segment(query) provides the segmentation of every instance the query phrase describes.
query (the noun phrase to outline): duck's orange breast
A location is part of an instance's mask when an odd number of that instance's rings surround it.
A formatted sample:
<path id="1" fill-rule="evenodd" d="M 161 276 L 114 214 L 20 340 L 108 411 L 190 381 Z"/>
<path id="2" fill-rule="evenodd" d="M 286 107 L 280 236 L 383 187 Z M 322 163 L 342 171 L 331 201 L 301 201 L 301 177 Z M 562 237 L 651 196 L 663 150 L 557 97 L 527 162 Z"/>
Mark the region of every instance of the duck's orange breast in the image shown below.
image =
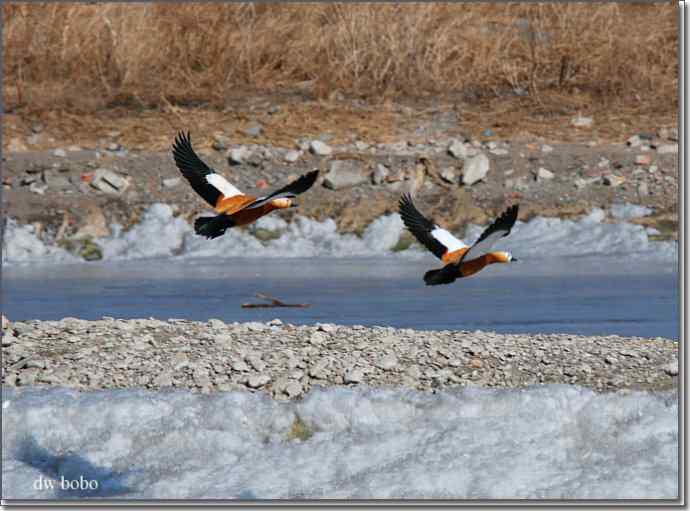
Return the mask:
<path id="1" fill-rule="evenodd" d="M 465 247 L 451 252 L 446 252 L 441 258 L 443 262 L 447 264 L 451 263 L 458 262 L 466 251 L 467 251 L 469 247 Z"/>

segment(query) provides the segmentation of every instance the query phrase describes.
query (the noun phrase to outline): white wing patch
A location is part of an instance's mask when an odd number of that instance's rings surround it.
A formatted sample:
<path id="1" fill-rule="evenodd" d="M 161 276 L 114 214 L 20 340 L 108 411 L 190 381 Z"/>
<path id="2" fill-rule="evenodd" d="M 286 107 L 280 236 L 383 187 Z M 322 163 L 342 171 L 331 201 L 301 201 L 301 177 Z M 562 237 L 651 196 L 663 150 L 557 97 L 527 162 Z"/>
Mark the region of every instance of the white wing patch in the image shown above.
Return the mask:
<path id="1" fill-rule="evenodd" d="M 216 173 L 212 173 L 205 176 L 208 183 L 221 192 L 225 198 L 234 197 L 232 196 L 243 195 L 236 187 L 231 184 L 222 176 Z"/>
<path id="2" fill-rule="evenodd" d="M 459 239 L 446 230 L 439 227 L 437 227 L 431 231 L 431 235 L 448 249 L 449 253 L 459 249 L 467 247 L 467 245 Z"/>

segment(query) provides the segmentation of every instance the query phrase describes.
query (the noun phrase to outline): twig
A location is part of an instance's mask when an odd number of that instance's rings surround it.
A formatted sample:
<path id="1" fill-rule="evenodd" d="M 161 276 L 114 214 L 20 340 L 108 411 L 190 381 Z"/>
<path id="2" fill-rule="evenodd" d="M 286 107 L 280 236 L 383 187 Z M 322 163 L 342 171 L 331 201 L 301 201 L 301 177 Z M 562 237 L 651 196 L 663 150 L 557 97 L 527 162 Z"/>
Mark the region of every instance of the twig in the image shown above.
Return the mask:
<path id="1" fill-rule="evenodd" d="M 269 301 L 272 303 L 263 304 L 259 304 L 245 303 L 240 306 L 243 308 L 263 308 L 284 307 L 301 308 L 305 308 L 310 307 L 310 304 L 289 304 L 268 295 L 261 293 L 256 293 L 255 295 L 257 298 Z"/>

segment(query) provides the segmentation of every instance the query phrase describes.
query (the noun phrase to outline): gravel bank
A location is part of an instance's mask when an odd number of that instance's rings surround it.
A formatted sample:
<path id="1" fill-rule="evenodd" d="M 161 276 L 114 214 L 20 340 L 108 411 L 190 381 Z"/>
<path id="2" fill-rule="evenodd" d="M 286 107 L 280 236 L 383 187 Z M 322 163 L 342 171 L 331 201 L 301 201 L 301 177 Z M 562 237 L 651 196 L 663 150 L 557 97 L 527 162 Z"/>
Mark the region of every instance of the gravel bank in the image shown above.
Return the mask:
<path id="1" fill-rule="evenodd" d="M 214 318 L 205 323 L 173 319 L 166 321 L 154 319 L 117 320 L 110 318 L 94 321 L 66 318 L 59 321 L 30 321 L 5 324 L 2 346 L 3 384 L 15 386 L 46 384 L 88 389 L 145 387 L 151 389 L 173 387 L 208 392 L 242 389 L 267 392 L 279 399 L 298 398 L 314 386 L 350 385 L 401 386 L 427 391 L 442 387 L 470 384 L 489 387 L 521 387 L 541 383 L 572 383 L 603 391 L 623 389 L 665 390 L 677 387 L 677 342 L 661 338 L 586 337 L 567 334 L 507 335 L 481 331 L 421 331 L 383 327 L 340 326 L 336 325 L 293 326 L 282 322 L 227 324 Z"/>

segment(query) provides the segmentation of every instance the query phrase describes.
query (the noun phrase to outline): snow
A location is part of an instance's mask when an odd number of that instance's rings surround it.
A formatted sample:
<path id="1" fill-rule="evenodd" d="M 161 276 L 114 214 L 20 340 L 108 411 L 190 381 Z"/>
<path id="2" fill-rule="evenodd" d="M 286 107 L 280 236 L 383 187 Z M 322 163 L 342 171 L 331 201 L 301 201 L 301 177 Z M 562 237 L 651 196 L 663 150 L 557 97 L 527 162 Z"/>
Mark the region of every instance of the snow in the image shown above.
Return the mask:
<path id="1" fill-rule="evenodd" d="M 471 387 L 428 394 L 405 390 L 338 387 L 312 390 L 303 401 L 279 402 L 262 393 L 236 392 L 204 395 L 181 391 L 114 390 L 87 392 L 55 388 L 3 388 L 3 498 L 54 499 L 93 497 L 154 499 L 401 498 L 521 499 L 525 498 L 612 499 L 676 498 L 678 494 L 678 422 L 676 393 L 625 392 L 601 394 L 576 386 L 548 385 L 519 390 L 499 390 Z M 99 489 L 67 490 L 45 488 L 46 479 L 59 484 L 64 481 L 89 481 Z M 311 436 L 300 440 L 287 434 L 298 417 Z"/>
<path id="2" fill-rule="evenodd" d="M 384 215 L 372 222 L 360 236 L 338 233 L 335 220 L 329 218 L 319 221 L 298 216 L 290 224 L 276 215 L 263 217 L 250 229 L 229 229 L 224 236 L 211 240 L 195 235 L 190 224 L 174 214 L 173 208 L 164 204 L 154 204 L 146 210 L 140 222 L 125 232 L 119 225 L 112 225 L 113 235 L 94 240 L 103 250 L 103 261 L 169 257 L 204 257 L 223 258 L 252 256 L 264 258 L 325 257 L 366 257 L 391 255 L 405 228 L 398 214 Z M 643 226 L 625 222 L 605 223 L 606 213 L 596 207 L 587 215 L 577 220 L 537 217 L 527 222 L 517 222 L 511 235 L 498 243 L 495 249 L 508 249 L 519 259 L 523 257 L 540 258 L 595 255 L 620 255 L 660 262 L 675 262 L 677 258 L 677 241 L 650 241 L 650 231 Z M 10 219 L 5 235 L 3 262 L 7 264 L 73 262 L 77 259 L 61 249 L 47 246 L 34 235 L 31 226 L 18 226 Z M 647 208 L 627 204 L 614 206 L 610 214 L 616 218 L 623 219 L 646 214 Z M 432 257 L 420 247 L 416 245 L 406 250 L 392 254 L 396 257 L 411 258 Z M 470 244 L 476 240 L 486 226 L 468 225 L 463 242 Z M 257 228 L 275 232 L 275 238 L 262 242 L 252 234 Z"/>

